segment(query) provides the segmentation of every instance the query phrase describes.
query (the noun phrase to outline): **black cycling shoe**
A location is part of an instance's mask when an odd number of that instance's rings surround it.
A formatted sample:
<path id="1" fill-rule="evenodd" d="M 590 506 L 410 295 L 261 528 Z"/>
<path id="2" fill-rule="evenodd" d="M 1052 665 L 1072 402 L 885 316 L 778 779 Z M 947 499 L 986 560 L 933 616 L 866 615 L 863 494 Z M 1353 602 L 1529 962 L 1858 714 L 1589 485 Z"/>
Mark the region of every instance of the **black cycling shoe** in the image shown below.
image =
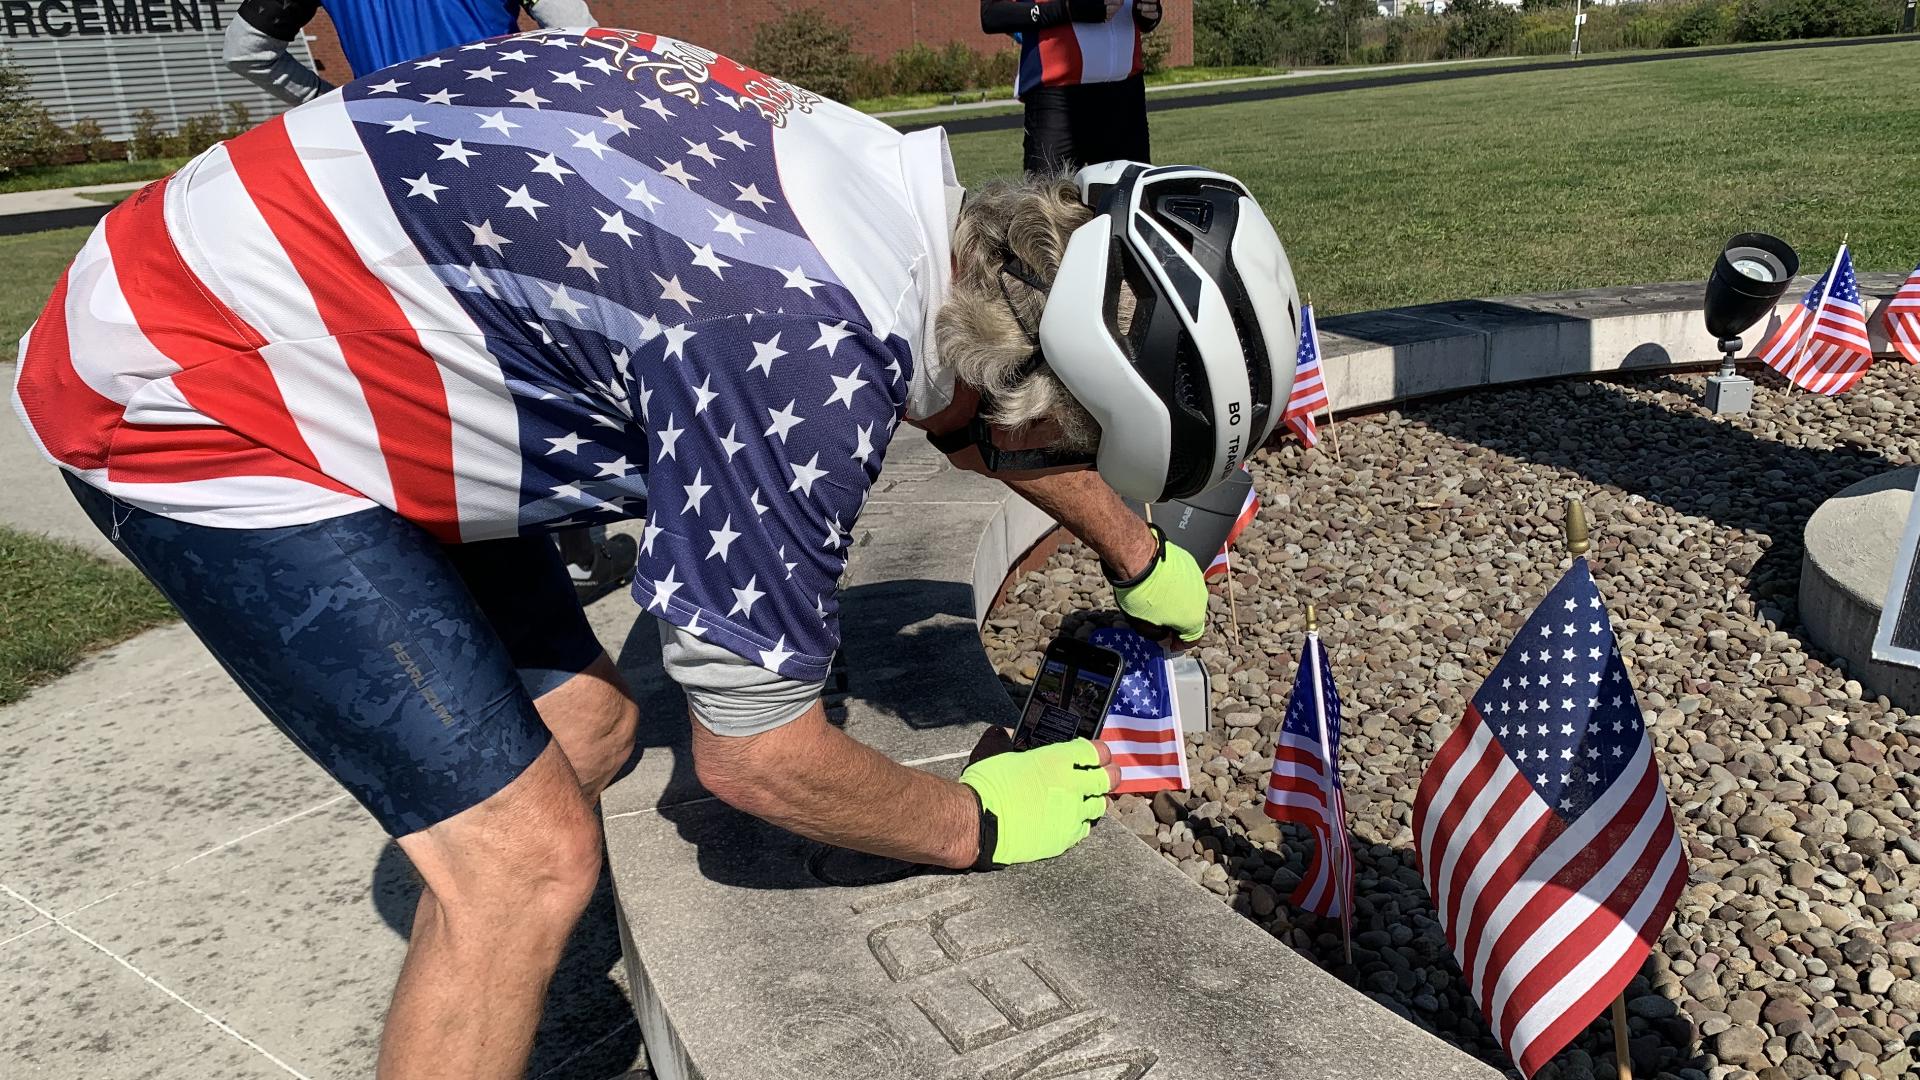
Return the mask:
<path id="1" fill-rule="evenodd" d="M 591 546 L 590 561 L 569 561 L 567 565 L 580 603 L 585 606 L 613 592 L 631 581 L 637 561 L 638 545 L 630 535 L 614 534 L 606 536 Z"/>

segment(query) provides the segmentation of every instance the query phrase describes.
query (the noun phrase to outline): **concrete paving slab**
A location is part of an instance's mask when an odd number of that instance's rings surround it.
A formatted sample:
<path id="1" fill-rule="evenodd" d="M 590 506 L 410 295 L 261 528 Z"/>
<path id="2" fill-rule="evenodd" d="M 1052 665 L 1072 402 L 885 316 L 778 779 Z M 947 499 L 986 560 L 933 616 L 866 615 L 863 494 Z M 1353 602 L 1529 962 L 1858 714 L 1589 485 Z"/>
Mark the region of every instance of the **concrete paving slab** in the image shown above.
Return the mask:
<path id="1" fill-rule="evenodd" d="M 132 663 L 121 665 L 105 654 L 60 682 L 5 711 L 0 731 L 0 851 L 7 852 L 4 881 L 34 904 L 60 914 L 164 870 L 186 859 L 339 796 L 333 781 L 273 729 L 181 625 L 151 632 L 122 648 Z M 169 656 L 177 669 L 170 677 L 164 671 Z"/>
<path id="2" fill-rule="evenodd" d="M 196 1004 L 273 1047 L 274 1053 L 307 1077 L 363 1077 L 372 1074 L 381 1026 L 420 891 L 411 863 L 358 805 L 344 799 L 320 811 L 221 849 L 74 914 L 67 922 Z M 625 989 L 609 882 L 583 923 L 554 982 L 529 1076 L 561 1067 L 597 1070 L 594 1080 L 625 1071 L 636 1063 L 639 1039 Z M 607 1038 L 625 1027 L 629 1039 Z"/>
<path id="3" fill-rule="evenodd" d="M 79 1078 L 140 1077 L 144 1080 L 250 1080 L 301 1075 L 277 1063 L 264 1050 L 241 1041 L 248 1033 L 224 1031 L 192 1006 L 181 1002 L 66 930 L 52 928 L 0 947 L 0 1075 L 12 1080 L 75 1080 Z"/>
<path id="4" fill-rule="evenodd" d="M 405 950 L 405 940 L 395 925 L 407 927 L 418 891 L 405 858 L 385 855 L 390 839 L 357 804 L 345 799 L 163 872 L 67 917 L 68 923 L 198 1005 L 271 1046 L 275 1054 L 307 1077 L 370 1075 L 383 1014 Z"/>
<path id="5" fill-rule="evenodd" d="M 40 912 L 16 897 L 0 890 L 0 945 L 15 939 L 28 932 L 52 924 Z"/>
<path id="6" fill-rule="evenodd" d="M 177 686 L 199 685 L 209 672 L 219 672 L 218 664 L 183 624 L 174 624 L 142 633 L 84 658 L 67 676 L 34 690 L 26 700 L 0 711 L 0 737 L 65 725 L 83 713 L 105 711 L 152 702 L 156 692 Z"/>
<path id="7" fill-rule="evenodd" d="M 56 468 L 43 458 L 10 404 L 17 364 L 0 362 L 0 415 L 0 475 L 7 476 L 7 498 L 0 501 L 0 525 L 19 531 L 49 536 L 79 545 L 89 551 L 118 563 L 126 562 L 79 508 Z"/>
<path id="8" fill-rule="evenodd" d="M 0 193 L 0 216 L 36 213 L 46 211 L 98 205 L 97 201 L 84 198 L 89 194 L 113 194 L 136 191 L 152 181 L 129 181 L 104 184 L 79 186 L 19 192 Z"/>

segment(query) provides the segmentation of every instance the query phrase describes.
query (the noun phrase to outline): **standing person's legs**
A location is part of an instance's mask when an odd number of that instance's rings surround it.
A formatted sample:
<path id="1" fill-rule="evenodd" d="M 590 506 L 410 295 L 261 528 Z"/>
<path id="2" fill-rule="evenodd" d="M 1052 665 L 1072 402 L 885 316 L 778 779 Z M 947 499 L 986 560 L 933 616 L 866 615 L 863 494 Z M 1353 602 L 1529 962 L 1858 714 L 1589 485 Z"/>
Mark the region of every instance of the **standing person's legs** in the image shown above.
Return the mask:
<path id="1" fill-rule="evenodd" d="M 268 718 L 372 812 L 412 860 L 425 885 L 383 1036 L 379 1076 L 409 1080 L 518 1077 L 524 1068 L 548 981 L 598 879 L 602 845 L 591 796 L 626 756 L 619 743 L 632 740 L 632 705 L 609 708 L 609 690 L 619 686 L 596 645 L 582 670 L 532 699 L 527 684 L 548 681 L 536 663 L 529 681 L 440 544 L 387 510 L 371 510 L 307 525 L 255 530 L 209 528 L 156 517 L 76 483 L 75 494 L 94 522 L 156 585 Z M 557 553 L 546 568 L 512 583 L 535 595 L 550 594 Z M 577 667 L 588 650 L 576 641 L 539 661 Z M 572 633 L 562 617 L 544 619 L 558 637 Z"/>
<path id="2" fill-rule="evenodd" d="M 1028 91 L 1025 97 L 1025 129 L 1023 167 L 1027 173 L 1049 173 L 1078 167 L 1069 96 L 1072 87 L 1040 87 Z"/>
<path id="3" fill-rule="evenodd" d="M 1075 87 L 1070 109 L 1074 144 L 1084 164 L 1116 160 L 1151 161 L 1143 78 L 1138 75 L 1116 82 L 1089 84 Z"/>

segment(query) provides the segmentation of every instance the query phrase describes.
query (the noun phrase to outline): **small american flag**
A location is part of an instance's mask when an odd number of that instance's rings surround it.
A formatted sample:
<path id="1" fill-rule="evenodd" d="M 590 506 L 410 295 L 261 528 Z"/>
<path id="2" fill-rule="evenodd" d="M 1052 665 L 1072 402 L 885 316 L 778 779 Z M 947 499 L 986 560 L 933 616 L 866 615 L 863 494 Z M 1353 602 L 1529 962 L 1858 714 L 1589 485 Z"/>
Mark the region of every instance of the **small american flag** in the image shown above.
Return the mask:
<path id="1" fill-rule="evenodd" d="M 1291 395 L 1282 418 L 1308 448 L 1317 445 L 1318 435 L 1312 414 L 1330 406 L 1320 363 L 1321 350 L 1311 304 L 1307 304 L 1302 312 L 1302 328 Z"/>
<path id="2" fill-rule="evenodd" d="M 1459 728 L 1441 745 L 1417 789 L 1413 826 L 1426 884 L 1470 992 L 1509 1056 L 1529 1078 L 1619 995 L 1641 966 L 1686 882 L 1688 868 L 1637 700 L 1585 558 L 1578 558 L 1525 624 L 1501 661 L 1471 700 Z"/>
<path id="3" fill-rule="evenodd" d="M 1107 745 L 1120 776 L 1112 792 L 1118 794 L 1187 789 L 1190 784 L 1182 732 L 1175 703 L 1167 659 L 1161 647 L 1129 629 L 1111 627 L 1098 629 L 1088 638 L 1092 644 L 1118 651 L 1126 664 L 1099 740 Z"/>
<path id="4" fill-rule="evenodd" d="M 1289 899 L 1296 907 L 1325 916 L 1339 915 L 1344 938 L 1351 939 L 1353 862 L 1347 834 L 1347 818 L 1338 765 L 1341 711 L 1340 701 L 1318 633 L 1309 632 L 1284 720 L 1276 736 L 1274 759 L 1264 809 L 1269 818 L 1305 825 L 1316 837 L 1316 848 L 1306 874 Z"/>
<path id="5" fill-rule="evenodd" d="M 1211 578 L 1226 574 L 1230 569 L 1229 550 L 1243 531 L 1256 515 L 1260 507 L 1257 488 L 1250 483 L 1240 511 L 1220 549 L 1204 571 L 1204 577 Z M 1243 472 L 1250 472 L 1244 463 L 1240 467 Z"/>
<path id="6" fill-rule="evenodd" d="M 1911 363 L 1920 364 L 1920 268 L 1918 266 L 1883 310 L 1888 339 L 1893 348 Z"/>
<path id="7" fill-rule="evenodd" d="M 1808 292 L 1758 353 L 1758 357 L 1799 387 L 1828 396 L 1840 394 L 1856 384 L 1873 361 L 1863 305 L 1847 246 L 1841 245 L 1835 263 Z"/>

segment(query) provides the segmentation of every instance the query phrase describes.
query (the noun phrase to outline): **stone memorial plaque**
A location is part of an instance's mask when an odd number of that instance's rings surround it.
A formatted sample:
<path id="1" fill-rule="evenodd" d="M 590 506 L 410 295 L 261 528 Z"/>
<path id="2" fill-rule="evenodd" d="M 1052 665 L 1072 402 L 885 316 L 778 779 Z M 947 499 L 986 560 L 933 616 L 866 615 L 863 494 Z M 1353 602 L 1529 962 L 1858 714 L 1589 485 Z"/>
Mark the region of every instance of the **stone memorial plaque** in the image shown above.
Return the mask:
<path id="1" fill-rule="evenodd" d="M 1895 559 L 1873 646 L 1873 657 L 1877 660 L 1920 668 L 1920 574 L 1916 574 L 1916 556 L 1920 554 L 1920 513 L 1909 509 L 1904 531 Z M 1915 498 L 1913 507 L 1920 508 L 1920 498 Z"/>

